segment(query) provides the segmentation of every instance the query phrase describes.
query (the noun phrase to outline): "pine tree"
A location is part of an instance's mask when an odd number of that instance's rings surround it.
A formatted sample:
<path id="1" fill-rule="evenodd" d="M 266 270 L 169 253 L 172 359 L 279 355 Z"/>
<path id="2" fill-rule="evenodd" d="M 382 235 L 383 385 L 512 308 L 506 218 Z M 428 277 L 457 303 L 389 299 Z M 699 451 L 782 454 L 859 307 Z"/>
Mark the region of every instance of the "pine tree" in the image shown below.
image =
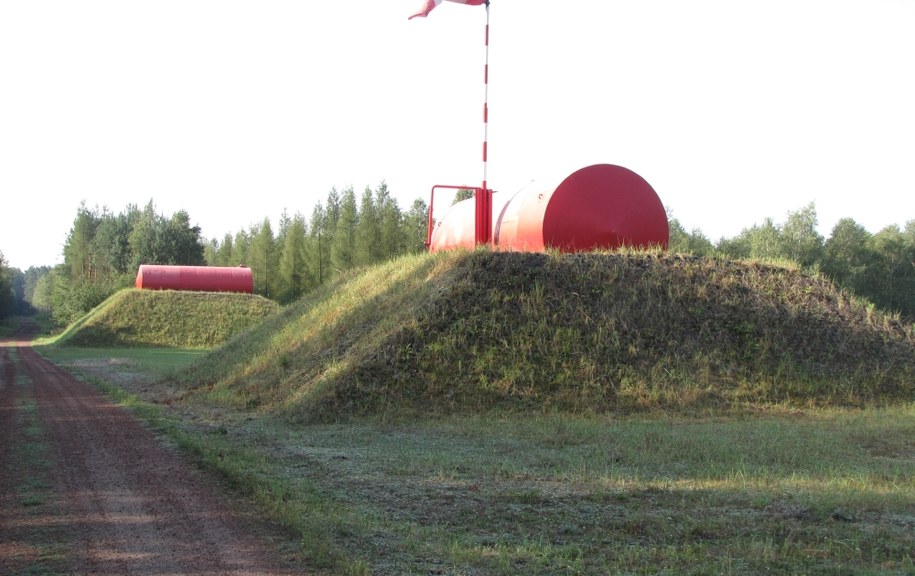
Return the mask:
<path id="1" fill-rule="evenodd" d="M 316 284 L 321 284 L 329 277 L 330 263 L 330 246 L 326 229 L 327 220 L 326 213 L 320 201 L 314 208 L 312 214 L 310 228 L 309 243 L 310 255 L 308 259 Z"/>
<path id="2" fill-rule="evenodd" d="M 324 270 L 330 270 L 333 266 L 332 254 L 335 241 L 335 235 L 340 218 L 342 198 L 336 188 L 332 188 L 328 195 L 324 209 L 323 224 L 321 231 L 321 239 L 326 251 L 326 260 L 327 268 Z"/>
<path id="3" fill-rule="evenodd" d="M 226 233 L 217 251 L 217 256 L 216 261 L 218 266 L 230 266 L 232 261 L 232 255 L 234 251 L 234 238 L 230 233 Z"/>
<path id="4" fill-rule="evenodd" d="M 306 252 L 305 241 L 307 232 L 304 218 L 301 214 L 297 213 L 286 228 L 280 261 L 279 271 L 281 279 L 280 291 L 278 295 L 281 302 L 286 303 L 294 301 L 300 297 L 308 287 L 310 278 L 308 268 L 306 264 Z"/>
<path id="5" fill-rule="evenodd" d="M 131 270 L 137 270 L 141 264 L 164 264 L 160 246 L 160 233 L 163 228 L 160 224 L 161 217 L 156 214 L 154 204 L 151 200 L 137 216 L 129 236 L 128 241 L 130 248 Z"/>
<path id="6" fill-rule="evenodd" d="M 332 264 L 334 268 L 342 271 L 355 267 L 356 231 L 359 217 L 357 209 L 355 195 L 352 187 L 345 190 L 340 203 L 339 218 L 335 226 L 332 248 Z"/>
<path id="7" fill-rule="evenodd" d="M 106 210 L 102 214 L 94 237 L 91 243 L 96 268 L 100 276 L 111 277 L 119 275 L 130 275 L 136 271 L 131 270 L 131 257 L 129 240 L 131 228 L 127 215 L 123 213 L 116 216 Z"/>
<path id="8" fill-rule="evenodd" d="M 339 192 L 333 186 L 331 190 L 328 194 L 325 210 L 326 218 L 326 229 L 331 236 L 336 229 L 341 213 L 341 208 L 343 201 Z M 352 193 L 351 187 L 348 192 Z"/>
<path id="9" fill-rule="evenodd" d="M 381 260 L 381 233 L 377 211 L 372 190 L 367 186 L 362 194 L 357 224 L 356 223 L 355 252 L 354 261 L 356 266 L 362 266 L 376 263 Z"/>
<path id="10" fill-rule="evenodd" d="M 259 226 L 252 226 L 250 233 L 251 242 L 249 256 L 249 265 L 252 271 L 255 293 L 268 297 L 273 293 L 272 288 L 278 284 L 278 279 L 273 277 L 277 274 L 276 248 L 274 236 L 269 218 L 265 218 Z"/>
<path id="11" fill-rule="evenodd" d="M 221 266 L 218 260 L 219 243 L 215 238 L 211 238 L 206 244 L 204 248 L 204 257 L 207 266 Z"/>
<path id="12" fill-rule="evenodd" d="M 405 240 L 405 247 L 404 249 L 406 253 L 418 253 L 427 249 L 426 245 L 428 224 L 428 205 L 421 199 L 415 199 L 409 211 L 403 219 L 402 227 Z"/>
<path id="13" fill-rule="evenodd" d="M 381 260 L 388 260 L 406 252 L 407 239 L 403 224 L 403 215 L 396 201 L 391 195 L 386 183 L 382 182 L 375 192 L 375 204 L 378 216 L 380 231 L 380 252 Z"/>
<path id="14" fill-rule="evenodd" d="M 230 266 L 247 266 L 249 261 L 250 238 L 247 232 L 242 229 L 235 234 L 231 247 L 232 249 L 228 264 Z"/>
<path id="15" fill-rule="evenodd" d="M 76 281 L 91 281 L 96 272 L 94 268 L 94 255 L 92 249 L 92 242 L 99 224 L 99 218 L 97 210 L 91 210 L 86 207 L 85 203 L 81 203 L 72 227 L 67 238 L 64 250 L 64 262 L 68 269 L 70 278 Z"/>

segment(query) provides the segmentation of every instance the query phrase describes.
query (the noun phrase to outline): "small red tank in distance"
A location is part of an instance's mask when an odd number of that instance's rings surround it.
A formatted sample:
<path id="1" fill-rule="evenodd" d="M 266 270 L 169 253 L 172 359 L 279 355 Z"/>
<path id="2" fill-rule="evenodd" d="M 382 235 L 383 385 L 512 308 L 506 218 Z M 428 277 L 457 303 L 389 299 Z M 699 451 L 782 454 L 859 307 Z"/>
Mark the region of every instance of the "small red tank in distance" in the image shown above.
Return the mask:
<path id="1" fill-rule="evenodd" d="M 136 279 L 135 286 L 139 289 L 196 291 L 253 293 L 253 277 L 251 269 L 246 267 L 219 267 L 197 266 L 157 265 L 140 265 Z"/>
<path id="2" fill-rule="evenodd" d="M 579 252 L 624 247 L 660 247 L 666 249 L 669 242 L 669 228 L 666 212 L 656 192 L 641 176 L 623 167 L 607 164 L 597 164 L 580 169 L 568 176 L 553 190 L 523 190 L 509 198 L 497 193 L 492 196 L 492 244 L 498 250 L 539 251 L 555 249 L 565 252 Z M 434 227 L 429 248 L 432 252 L 460 247 L 473 248 L 475 244 L 475 200 L 469 199 L 455 204 Z"/>

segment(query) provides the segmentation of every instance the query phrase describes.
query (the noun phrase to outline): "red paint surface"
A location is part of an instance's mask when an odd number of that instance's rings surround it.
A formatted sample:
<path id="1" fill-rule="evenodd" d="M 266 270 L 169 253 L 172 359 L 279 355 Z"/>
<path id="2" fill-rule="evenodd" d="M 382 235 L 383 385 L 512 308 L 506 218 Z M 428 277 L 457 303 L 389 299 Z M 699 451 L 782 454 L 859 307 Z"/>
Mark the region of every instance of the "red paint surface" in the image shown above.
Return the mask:
<path id="1" fill-rule="evenodd" d="M 170 265 L 140 265 L 136 279 L 135 286 L 140 289 L 201 291 L 220 292 L 232 292 L 253 293 L 253 276 L 250 268 L 240 267 L 177 266 Z"/>
<path id="2" fill-rule="evenodd" d="M 523 190 L 507 200 L 495 194 L 492 201 L 492 235 L 494 247 L 501 250 L 540 251 L 551 248 L 566 252 L 590 251 L 600 249 L 615 249 L 623 246 L 668 248 L 669 230 L 666 212 L 658 196 L 651 186 L 637 174 L 625 168 L 607 164 L 599 164 L 583 168 L 571 174 L 552 191 Z M 477 215 L 474 200 L 470 199 L 455 204 L 435 227 L 431 235 L 430 250 L 437 251 L 460 247 L 471 248 L 475 245 Z"/>

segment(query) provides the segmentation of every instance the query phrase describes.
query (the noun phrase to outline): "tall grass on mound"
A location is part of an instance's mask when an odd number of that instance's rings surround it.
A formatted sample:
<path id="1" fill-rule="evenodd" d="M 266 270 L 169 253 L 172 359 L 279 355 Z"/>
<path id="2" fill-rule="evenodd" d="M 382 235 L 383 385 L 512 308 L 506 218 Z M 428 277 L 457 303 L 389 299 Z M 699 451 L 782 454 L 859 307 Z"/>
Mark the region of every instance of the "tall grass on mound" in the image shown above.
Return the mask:
<path id="1" fill-rule="evenodd" d="M 422 316 L 421 309 L 438 300 L 449 284 L 452 272 L 468 255 L 435 255 L 406 256 L 369 270 L 350 271 L 287 307 L 279 314 L 228 342 L 179 376 L 179 383 L 208 392 L 211 397 L 238 406 L 296 410 L 326 395 L 333 395 L 335 385 L 356 372 L 359 366 L 373 361 L 373 357 L 390 344 L 405 327 Z"/>
<path id="2" fill-rule="evenodd" d="M 501 410 L 594 412 L 663 409 L 690 411 L 764 404 L 857 406 L 906 400 L 915 395 L 915 333 L 896 319 L 850 297 L 825 280 L 777 266 L 653 253 L 551 255 L 479 251 L 410 257 L 348 276 L 286 309 L 282 315 L 227 345 L 191 373 L 191 385 L 232 404 L 287 412 L 310 421 L 339 420 L 355 415 L 400 415 Z"/>
<path id="3" fill-rule="evenodd" d="M 115 294 L 69 329 L 59 340 L 58 344 L 89 347 L 170 347 L 200 349 L 213 348 L 279 310 L 279 305 L 265 298 L 248 294 L 125 289 Z"/>

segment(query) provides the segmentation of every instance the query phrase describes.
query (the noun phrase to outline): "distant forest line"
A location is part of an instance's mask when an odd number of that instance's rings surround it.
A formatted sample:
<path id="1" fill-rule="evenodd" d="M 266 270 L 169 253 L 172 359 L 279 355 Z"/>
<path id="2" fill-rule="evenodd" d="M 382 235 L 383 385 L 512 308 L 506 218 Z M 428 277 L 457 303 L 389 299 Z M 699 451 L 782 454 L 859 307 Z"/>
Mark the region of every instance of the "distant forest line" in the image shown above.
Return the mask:
<path id="1" fill-rule="evenodd" d="M 367 187 L 358 197 L 353 188 L 329 191 L 326 200 L 314 206 L 309 217 L 283 212 L 275 231 L 269 218 L 221 238 L 204 239 L 187 212 L 182 210 L 168 216 L 158 213 L 152 200 L 143 208 L 131 204 L 122 213 L 80 205 L 64 244 L 63 263 L 53 267 L 33 267 L 23 271 L 7 266 L 0 246 L 0 319 L 15 314 L 47 313 L 60 326 L 70 324 L 117 291 L 133 285 L 139 264 L 247 266 L 253 270 L 254 292 L 283 304 L 290 303 L 342 271 L 383 262 L 396 256 L 424 251 L 429 207 L 419 198 L 405 211 L 400 207 L 384 182 L 373 189 Z M 892 224 L 873 234 L 849 217 L 838 221 L 827 239 L 817 232 L 816 205 L 811 203 L 791 213 L 780 224 L 770 217 L 741 231 L 737 236 L 713 242 L 698 229 L 686 230 L 676 218 L 670 217 L 670 252 L 710 257 L 791 262 L 809 273 L 818 273 L 882 309 L 899 314 L 904 322 L 915 322 L 915 220 L 909 220 L 903 228 Z"/>

